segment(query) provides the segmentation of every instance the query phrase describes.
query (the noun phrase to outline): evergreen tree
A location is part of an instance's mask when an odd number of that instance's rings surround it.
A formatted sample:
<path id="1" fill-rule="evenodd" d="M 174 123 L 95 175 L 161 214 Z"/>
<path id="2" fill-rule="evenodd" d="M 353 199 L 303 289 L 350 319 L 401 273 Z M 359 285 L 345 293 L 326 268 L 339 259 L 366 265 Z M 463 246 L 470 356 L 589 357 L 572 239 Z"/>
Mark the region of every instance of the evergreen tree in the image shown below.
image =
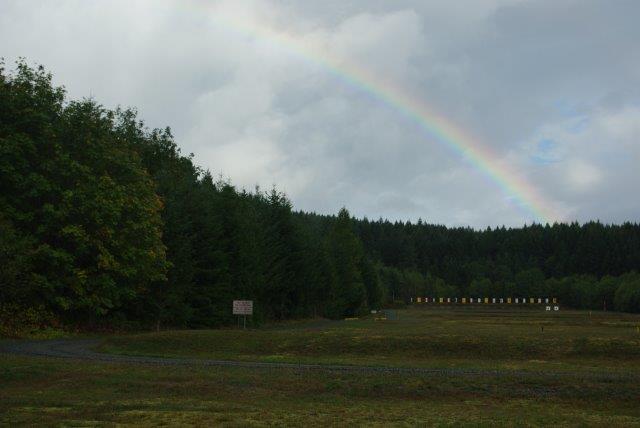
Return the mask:
<path id="1" fill-rule="evenodd" d="M 353 316 L 362 312 L 366 307 L 366 292 L 360 269 L 363 252 L 360 241 L 353 231 L 351 219 L 348 211 L 344 207 L 339 212 L 333 227 L 329 235 L 329 242 L 333 263 L 336 272 L 337 286 L 335 301 L 330 303 L 329 314 L 334 317 L 341 316 Z"/>

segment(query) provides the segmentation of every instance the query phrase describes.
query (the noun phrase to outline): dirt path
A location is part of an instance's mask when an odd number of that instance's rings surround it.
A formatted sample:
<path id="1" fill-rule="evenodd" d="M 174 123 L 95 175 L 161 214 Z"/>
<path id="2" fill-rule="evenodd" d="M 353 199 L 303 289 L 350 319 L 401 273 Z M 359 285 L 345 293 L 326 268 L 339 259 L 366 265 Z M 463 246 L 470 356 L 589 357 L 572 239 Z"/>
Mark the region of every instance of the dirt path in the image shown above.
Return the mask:
<path id="1" fill-rule="evenodd" d="M 399 373 L 454 377 L 478 376 L 545 377 L 575 377 L 608 380 L 627 379 L 632 378 L 640 380 L 640 375 L 633 373 L 580 372 L 533 371 L 525 370 L 499 370 L 477 369 L 448 368 L 444 369 L 376 366 L 309 364 L 270 362 L 249 362 L 205 359 L 134 356 L 101 353 L 94 350 L 100 343 L 100 339 L 65 339 L 63 340 L 25 340 L 7 341 L 0 344 L 0 353 L 17 355 L 62 358 L 95 362 L 120 363 L 165 366 L 201 366 L 210 367 L 219 366 L 264 369 L 323 370 L 327 371 L 383 373 Z"/>

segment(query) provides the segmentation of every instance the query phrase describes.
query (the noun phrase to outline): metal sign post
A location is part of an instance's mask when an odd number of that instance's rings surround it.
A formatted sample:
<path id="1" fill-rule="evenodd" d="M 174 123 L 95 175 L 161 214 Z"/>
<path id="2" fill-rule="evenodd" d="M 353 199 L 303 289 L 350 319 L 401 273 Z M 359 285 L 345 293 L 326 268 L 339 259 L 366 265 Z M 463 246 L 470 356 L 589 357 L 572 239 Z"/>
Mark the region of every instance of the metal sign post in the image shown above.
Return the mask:
<path id="1" fill-rule="evenodd" d="M 233 315 L 243 315 L 243 329 L 246 329 L 246 315 L 253 315 L 253 300 L 233 300 Z M 238 327 L 240 319 L 238 316 Z"/>

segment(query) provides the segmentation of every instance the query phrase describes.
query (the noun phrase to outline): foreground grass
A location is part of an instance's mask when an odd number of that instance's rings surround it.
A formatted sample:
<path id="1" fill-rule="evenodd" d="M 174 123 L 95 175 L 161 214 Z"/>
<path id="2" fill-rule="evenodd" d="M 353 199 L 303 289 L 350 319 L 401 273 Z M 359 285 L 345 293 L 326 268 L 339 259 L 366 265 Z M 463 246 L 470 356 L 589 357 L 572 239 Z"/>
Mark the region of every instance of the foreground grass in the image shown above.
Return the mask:
<path id="1" fill-rule="evenodd" d="M 382 373 L 225 367 L 149 366 L 0 355 L 0 425 L 58 425 L 67 426 L 158 425 L 293 426 L 362 425 L 495 426 L 514 425 L 537 426 L 640 426 L 640 335 L 637 330 L 640 316 L 579 312 L 552 313 L 534 312 L 424 310 L 415 308 L 401 312 L 399 321 L 377 321 L 371 318 L 352 321 L 318 320 L 277 324 L 254 330 L 177 331 L 106 337 L 101 346 L 102 351 L 139 355 L 212 358 L 252 361 L 282 361 L 436 367 L 511 368 L 568 371 L 572 374 L 515 376 L 506 374 L 445 377 L 403 373 Z M 615 377 L 589 376 L 592 371 L 625 373 Z"/>
<path id="2" fill-rule="evenodd" d="M 548 378 L 482 377 L 454 378 L 391 374 L 343 373 L 336 372 L 229 368 L 146 367 L 123 364 L 104 364 L 26 357 L 0 356 L 0 425 L 58 425 L 107 426 L 119 424 L 146 425 L 202 425 L 257 426 L 398 425 L 475 426 L 516 425 L 542 426 L 555 425 L 583 426 L 587 425 L 640 426 L 640 385 L 634 380 L 602 381 L 577 377 Z"/>
<path id="3" fill-rule="evenodd" d="M 377 321 L 371 317 L 350 321 L 309 321 L 275 325 L 256 330 L 230 330 L 175 331 L 108 338 L 100 347 L 101 351 L 122 354 L 173 357 L 195 357 L 230 360 L 263 361 L 429 367 L 494 368 L 500 369 L 625 371 L 640 372 L 640 316 L 624 314 L 577 312 L 550 313 L 541 311 L 426 310 L 422 307 L 399 312 L 399 321 Z"/>

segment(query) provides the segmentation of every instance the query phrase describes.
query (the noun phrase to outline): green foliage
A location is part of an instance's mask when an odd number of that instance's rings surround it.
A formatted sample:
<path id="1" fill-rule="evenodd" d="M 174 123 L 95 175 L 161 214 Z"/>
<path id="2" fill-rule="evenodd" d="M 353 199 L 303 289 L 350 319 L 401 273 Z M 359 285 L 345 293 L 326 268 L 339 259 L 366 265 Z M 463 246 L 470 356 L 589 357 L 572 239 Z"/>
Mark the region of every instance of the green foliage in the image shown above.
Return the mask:
<path id="1" fill-rule="evenodd" d="M 364 256 L 361 261 L 360 268 L 367 297 L 367 306 L 372 309 L 377 309 L 382 306 L 384 299 L 384 291 L 381 284 L 379 274 L 375 266 L 371 260 Z"/>
<path id="2" fill-rule="evenodd" d="M 544 290 L 544 285 L 545 277 L 543 272 L 537 268 L 524 270 L 516 274 L 515 279 L 515 286 L 516 296 L 521 297 L 540 297 L 546 295 L 546 290 Z"/>
<path id="3" fill-rule="evenodd" d="M 27 336 L 33 336 L 33 332 L 41 332 L 46 331 L 49 327 L 59 325 L 54 315 L 43 306 L 24 306 L 14 303 L 4 303 L 0 305 L 0 337 L 17 338 Z"/>
<path id="4" fill-rule="evenodd" d="M 32 243 L 18 233 L 10 222 L 3 217 L 0 212 L 0 267 L 0 302 L 5 302 L 24 303 L 28 302 L 28 290 L 32 265 L 31 255 L 33 251 Z"/>
<path id="5" fill-rule="evenodd" d="M 621 283 L 615 293 L 614 301 L 616 310 L 626 312 L 631 312 L 640 313 L 640 275 L 634 272 L 621 277 Z"/>
<path id="6" fill-rule="evenodd" d="M 17 74 L 3 77 L 0 92 L 0 175 L 0 212 L 5 220 L 5 228 L 13 227 L 17 232 L 6 232 L 7 236 L 19 234 L 28 245 L 28 255 L 29 267 L 16 259 L 12 271 L 22 271 L 19 277 L 28 277 L 28 281 L 15 279 L 8 282 L 15 288 L 22 282 L 21 297 L 72 319 L 90 320 L 125 306 L 153 282 L 163 280 L 165 272 L 165 254 L 161 238 L 160 201 L 154 190 L 154 183 L 142 167 L 137 153 L 127 141 L 120 140 L 114 130 L 118 116 L 89 101 L 75 102 L 63 106 L 63 89 L 51 87 L 51 76 L 41 68 L 34 71 L 19 61 Z"/>
<path id="7" fill-rule="evenodd" d="M 474 298 L 479 298 L 483 297 L 492 296 L 494 293 L 492 288 L 492 284 L 490 280 L 486 278 L 479 278 L 473 280 L 467 292 L 468 296 Z"/>

